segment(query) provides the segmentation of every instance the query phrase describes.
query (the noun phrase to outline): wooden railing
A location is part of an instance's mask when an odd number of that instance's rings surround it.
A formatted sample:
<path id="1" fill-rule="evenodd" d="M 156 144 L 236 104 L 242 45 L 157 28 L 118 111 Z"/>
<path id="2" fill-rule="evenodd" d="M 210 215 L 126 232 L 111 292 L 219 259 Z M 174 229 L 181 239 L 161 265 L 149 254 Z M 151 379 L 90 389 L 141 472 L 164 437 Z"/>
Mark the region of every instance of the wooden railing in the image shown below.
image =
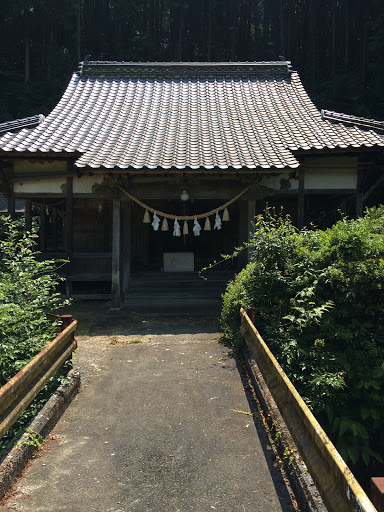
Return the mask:
<path id="1" fill-rule="evenodd" d="M 76 342 L 74 338 L 74 333 L 77 328 L 77 321 L 66 315 L 63 319 L 65 329 L 52 341 L 22 369 L 9 381 L 0 389 L 0 438 L 5 434 L 29 405 L 48 381 L 57 371 L 64 362 L 70 358 L 72 353 L 76 347 Z"/>
<path id="2" fill-rule="evenodd" d="M 243 308 L 240 309 L 241 323 L 240 331 L 266 383 L 287 426 L 301 456 L 305 463 L 327 508 L 331 512 L 376 512 L 375 508 L 326 434 L 284 372 L 262 338 L 251 320 Z"/>

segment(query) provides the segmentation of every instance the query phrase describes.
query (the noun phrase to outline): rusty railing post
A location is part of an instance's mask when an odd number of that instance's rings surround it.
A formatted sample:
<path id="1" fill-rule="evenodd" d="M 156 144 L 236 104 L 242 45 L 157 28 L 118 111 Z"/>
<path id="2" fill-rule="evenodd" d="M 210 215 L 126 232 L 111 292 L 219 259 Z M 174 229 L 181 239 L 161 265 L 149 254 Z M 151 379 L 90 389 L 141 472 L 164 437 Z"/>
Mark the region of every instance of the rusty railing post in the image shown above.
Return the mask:
<path id="1" fill-rule="evenodd" d="M 371 500 L 378 512 L 384 512 L 384 477 L 371 477 Z"/>
<path id="2" fill-rule="evenodd" d="M 61 331 L 63 331 L 73 322 L 73 318 L 72 315 L 61 315 L 61 320 L 62 322 L 61 327 Z M 71 352 L 71 354 L 66 361 L 66 365 L 69 371 L 73 368 L 73 356 Z M 72 340 L 76 342 L 74 338 L 74 333 L 72 333 L 71 336 Z"/>
<path id="3" fill-rule="evenodd" d="M 61 331 L 63 331 L 73 322 L 73 318 L 72 315 L 61 315 L 61 319 L 62 323 L 61 327 Z"/>

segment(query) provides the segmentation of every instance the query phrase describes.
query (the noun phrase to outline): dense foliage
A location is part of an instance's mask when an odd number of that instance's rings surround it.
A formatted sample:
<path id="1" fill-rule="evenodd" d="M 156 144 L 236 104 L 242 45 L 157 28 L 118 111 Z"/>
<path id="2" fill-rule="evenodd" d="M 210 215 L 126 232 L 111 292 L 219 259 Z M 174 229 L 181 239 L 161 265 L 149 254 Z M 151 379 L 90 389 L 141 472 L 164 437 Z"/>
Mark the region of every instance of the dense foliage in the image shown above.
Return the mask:
<path id="1" fill-rule="evenodd" d="M 58 323 L 53 321 L 47 315 L 54 313 L 63 303 L 55 289 L 58 283 L 56 272 L 57 262 L 52 260 L 46 261 L 38 261 L 34 238 L 23 231 L 21 223 L 0 216 L 0 370 L 0 387 L 4 384 L 24 366 L 44 347 L 46 343 L 55 337 Z"/>
<path id="2" fill-rule="evenodd" d="M 256 218 L 255 233 L 250 245 L 252 260 L 228 287 L 224 299 L 222 321 L 226 335 L 235 344 L 239 342 L 239 306 L 256 307 L 257 328 L 300 393 L 330 436 L 343 457 L 359 475 L 361 466 L 368 465 L 372 475 L 375 466 L 383 462 L 380 455 L 384 449 L 384 298 L 384 207 L 367 211 L 366 217 L 356 220 L 341 220 L 327 230 L 296 230 L 288 217 L 267 210 L 265 214 Z"/>
<path id="3" fill-rule="evenodd" d="M 55 313 L 57 308 L 68 302 L 61 300 L 59 294 L 55 292 L 59 279 L 56 273 L 60 261 L 38 261 L 38 253 L 35 248 L 36 244 L 33 233 L 25 233 L 22 222 L 12 221 L 8 218 L 0 216 L 0 377 L 0 386 L 2 386 L 33 358 L 46 344 L 56 336 L 58 322 L 53 320 L 49 315 Z M 29 420 L 38 412 L 54 391 L 62 380 L 64 373 L 60 370 L 47 384 L 14 425 L 0 441 L 0 457 L 2 451 L 11 447 L 20 434 L 24 432 Z"/>
<path id="4" fill-rule="evenodd" d="M 384 119 L 384 105 L 382 95 L 384 76 L 384 6 L 382 0 L 239 0 L 61 0 L 3 0 L 1 4 L 0 31 L 0 122 L 39 113 L 47 114 L 57 102 L 72 72 L 86 54 L 95 60 L 183 61 L 278 60 L 281 56 L 293 62 L 293 67 L 299 71 L 309 92 L 319 107 Z"/>

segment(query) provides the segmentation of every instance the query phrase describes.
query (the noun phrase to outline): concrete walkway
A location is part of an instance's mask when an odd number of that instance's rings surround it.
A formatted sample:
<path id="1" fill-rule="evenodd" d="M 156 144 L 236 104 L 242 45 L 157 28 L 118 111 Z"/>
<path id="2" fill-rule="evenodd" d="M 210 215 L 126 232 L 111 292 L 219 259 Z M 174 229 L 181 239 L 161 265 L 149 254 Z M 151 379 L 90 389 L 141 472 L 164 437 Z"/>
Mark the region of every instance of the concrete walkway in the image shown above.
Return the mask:
<path id="1" fill-rule="evenodd" d="M 273 452 L 253 406 L 241 365 L 221 342 L 216 317 L 192 314 L 186 317 L 143 314 L 133 315 L 126 313 L 113 317 L 100 315 L 92 332 L 95 336 L 80 337 L 78 363 L 89 380 L 58 424 L 44 450 L 35 459 L 18 485 L 17 492 L 2 506 L 4 511 L 60 512 L 155 512 L 240 511 L 269 512 L 294 510 L 284 480 L 274 460 Z"/>

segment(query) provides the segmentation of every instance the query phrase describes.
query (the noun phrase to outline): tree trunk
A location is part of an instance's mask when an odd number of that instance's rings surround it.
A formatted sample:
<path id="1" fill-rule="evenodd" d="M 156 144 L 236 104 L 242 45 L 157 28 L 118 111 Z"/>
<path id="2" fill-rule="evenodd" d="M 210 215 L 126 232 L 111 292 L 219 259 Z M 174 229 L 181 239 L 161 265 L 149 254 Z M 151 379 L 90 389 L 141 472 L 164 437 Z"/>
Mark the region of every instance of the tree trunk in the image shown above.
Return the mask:
<path id="1" fill-rule="evenodd" d="M 350 41 L 350 29 L 351 31 L 350 22 L 350 10 L 349 3 L 348 1 L 344 3 L 345 11 L 345 26 L 344 47 L 344 63 L 345 69 L 347 72 L 349 65 L 349 55 L 350 51 L 349 47 Z"/>
<path id="2" fill-rule="evenodd" d="M 366 78 L 367 62 L 367 49 L 368 45 L 367 42 L 368 36 L 367 38 L 368 30 L 368 23 L 365 21 L 363 24 L 362 48 L 361 70 L 361 78 L 362 82 L 365 82 Z"/>
<path id="3" fill-rule="evenodd" d="M 82 59 L 81 58 L 81 9 L 80 4 L 77 9 L 76 16 L 76 52 L 77 60 L 79 63 Z"/>
<path id="4" fill-rule="evenodd" d="M 233 1 L 232 5 L 231 28 L 231 41 L 230 60 L 235 62 L 236 58 L 236 46 L 237 26 L 237 7 L 238 3 Z"/>
<path id="5" fill-rule="evenodd" d="M 331 76 L 332 90 L 335 91 L 336 68 L 336 0 L 332 0 L 331 23 Z"/>
<path id="6" fill-rule="evenodd" d="M 279 14 L 280 20 L 280 56 L 284 56 L 284 58 L 286 58 L 286 54 L 285 35 L 285 28 L 284 24 L 285 20 L 285 16 L 284 9 L 283 0 L 279 0 L 279 10 L 280 16 Z"/>
<path id="7" fill-rule="evenodd" d="M 177 49 L 177 60 L 180 61 L 182 60 L 182 46 L 184 27 L 184 8 L 183 4 L 180 4 L 179 9 L 179 13 L 178 20 L 179 18 L 178 26 L 178 30 Z"/>
<path id="8" fill-rule="evenodd" d="M 25 25 L 24 40 L 24 50 L 25 48 L 24 57 L 25 57 L 24 62 L 24 82 L 27 83 L 30 81 L 30 28 L 29 19 L 26 19 Z"/>
<path id="9" fill-rule="evenodd" d="M 208 27 L 207 48 L 207 61 L 210 62 L 212 57 L 211 49 L 212 39 L 212 0 L 209 0 L 208 9 Z"/>

